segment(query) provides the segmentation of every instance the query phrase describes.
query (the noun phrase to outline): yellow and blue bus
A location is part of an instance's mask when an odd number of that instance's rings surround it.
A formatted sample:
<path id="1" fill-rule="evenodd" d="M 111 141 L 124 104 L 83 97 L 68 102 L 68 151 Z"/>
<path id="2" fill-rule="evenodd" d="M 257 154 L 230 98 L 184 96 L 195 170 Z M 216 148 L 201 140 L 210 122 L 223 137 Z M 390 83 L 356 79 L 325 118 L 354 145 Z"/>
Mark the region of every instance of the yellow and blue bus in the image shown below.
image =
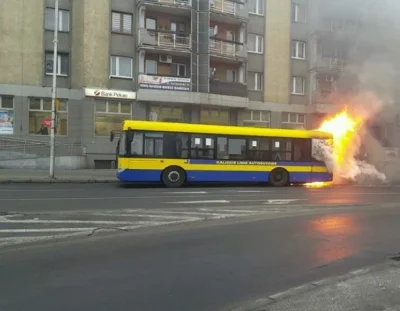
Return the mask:
<path id="1" fill-rule="evenodd" d="M 124 120 L 117 147 L 118 179 L 124 182 L 161 182 L 168 187 L 180 187 L 186 183 L 199 182 L 266 182 L 274 186 L 284 186 L 296 183 L 322 182 L 331 181 L 333 177 L 323 162 L 314 159 L 312 153 L 313 140 L 325 140 L 330 141 L 334 138 L 328 133 L 315 131 L 244 127 L 145 121 Z M 111 139 L 116 135 L 112 132 Z"/>

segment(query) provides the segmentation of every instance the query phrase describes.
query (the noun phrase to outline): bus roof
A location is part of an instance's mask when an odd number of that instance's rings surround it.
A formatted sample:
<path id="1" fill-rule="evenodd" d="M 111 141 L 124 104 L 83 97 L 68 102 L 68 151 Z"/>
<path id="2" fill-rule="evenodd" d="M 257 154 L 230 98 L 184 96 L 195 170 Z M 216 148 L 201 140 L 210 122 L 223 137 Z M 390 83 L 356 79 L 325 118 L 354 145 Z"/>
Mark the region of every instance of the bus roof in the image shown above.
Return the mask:
<path id="1" fill-rule="evenodd" d="M 261 128 L 233 126 L 210 125 L 200 124 L 178 123 L 166 122 L 144 121 L 127 120 L 124 121 L 122 130 L 126 131 L 127 130 L 152 131 L 185 133 L 208 134 L 231 135 L 256 136 L 286 137 L 291 138 L 309 138 L 332 139 L 332 135 L 329 133 L 318 131 L 299 130 L 287 129 Z"/>

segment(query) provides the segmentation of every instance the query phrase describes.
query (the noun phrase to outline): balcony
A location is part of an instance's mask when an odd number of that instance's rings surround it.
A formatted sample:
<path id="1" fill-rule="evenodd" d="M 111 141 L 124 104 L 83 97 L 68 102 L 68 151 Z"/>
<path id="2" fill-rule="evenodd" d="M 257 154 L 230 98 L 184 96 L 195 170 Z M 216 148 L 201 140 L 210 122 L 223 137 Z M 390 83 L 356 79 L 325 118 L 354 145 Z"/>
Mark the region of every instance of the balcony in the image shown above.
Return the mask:
<path id="1" fill-rule="evenodd" d="M 345 66 L 345 63 L 343 58 L 328 57 L 324 57 L 320 56 L 313 62 L 311 66 L 311 70 L 316 71 L 331 71 L 338 72 L 344 70 Z"/>
<path id="2" fill-rule="evenodd" d="M 138 79 L 138 83 L 139 89 L 161 90 L 176 91 L 190 91 L 191 87 L 191 78 L 179 77 L 167 76 L 153 75 L 139 74 Z"/>
<path id="3" fill-rule="evenodd" d="M 211 56 L 221 57 L 224 58 L 238 59 L 243 59 L 247 58 L 247 50 L 244 45 L 244 44 L 241 43 L 231 42 L 221 40 L 211 39 L 210 37 L 209 51 Z"/>
<path id="4" fill-rule="evenodd" d="M 147 48 L 155 50 L 167 51 L 190 52 L 191 48 L 191 34 L 183 34 L 170 32 L 166 32 L 144 29 L 139 29 L 138 34 L 138 44 L 140 48 Z"/>
<path id="5" fill-rule="evenodd" d="M 219 15 L 223 15 L 226 17 L 224 18 L 217 17 L 222 22 L 236 22 L 231 18 L 238 19 L 240 23 L 242 20 L 248 20 L 248 11 L 247 7 L 244 2 L 238 2 L 227 0 L 210 0 L 210 9 L 211 13 L 215 13 Z M 210 17 L 213 18 L 213 16 Z"/>
<path id="6" fill-rule="evenodd" d="M 216 80 L 212 80 L 211 82 L 210 80 L 210 93 L 215 94 L 232 96 L 243 97 L 248 97 L 248 94 L 247 85 L 241 83 L 237 83 L 225 81 Z"/>
<path id="7" fill-rule="evenodd" d="M 174 6 L 182 8 L 182 7 L 186 7 L 191 8 L 192 4 L 192 0 L 140 0 L 139 3 L 140 4 L 148 4 L 164 6 Z"/>

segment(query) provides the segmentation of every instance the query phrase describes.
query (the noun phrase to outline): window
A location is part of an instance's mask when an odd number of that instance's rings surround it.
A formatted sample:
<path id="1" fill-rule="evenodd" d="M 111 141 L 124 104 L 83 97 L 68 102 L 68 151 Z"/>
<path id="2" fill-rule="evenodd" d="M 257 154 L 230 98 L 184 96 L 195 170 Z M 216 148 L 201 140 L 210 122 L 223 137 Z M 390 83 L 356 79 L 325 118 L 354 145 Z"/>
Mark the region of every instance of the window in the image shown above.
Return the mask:
<path id="1" fill-rule="evenodd" d="M 61 53 L 57 55 L 57 69 L 56 71 L 57 75 L 62 76 L 68 76 L 69 72 L 69 55 L 67 54 L 61 54 Z M 53 73 L 53 52 L 46 52 L 45 57 L 45 71 L 46 75 L 52 75 Z"/>
<path id="2" fill-rule="evenodd" d="M 66 10 L 59 10 L 58 13 L 58 31 L 63 32 L 69 32 L 70 22 L 69 24 L 70 16 L 70 12 Z M 48 30 L 55 30 L 55 9 L 53 8 L 46 8 L 45 13 L 45 29 Z"/>
<path id="3" fill-rule="evenodd" d="M 249 34 L 248 37 L 248 50 L 249 52 L 258 53 L 263 53 L 263 36 L 254 34 Z"/>
<path id="4" fill-rule="evenodd" d="M 113 77 L 126 78 L 132 78 L 132 58 L 128 57 L 116 56 L 111 56 L 111 76 Z"/>
<path id="5" fill-rule="evenodd" d="M 249 9 L 249 13 L 257 14 L 260 15 L 264 15 L 264 8 L 265 0 L 249 0 L 248 5 Z"/>
<path id="6" fill-rule="evenodd" d="M 249 139 L 248 144 L 247 158 L 251 161 L 270 161 L 271 156 L 270 151 L 271 140 L 270 138 L 266 138 L 256 137 L 258 138 L 253 138 Z"/>
<path id="7" fill-rule="evenodd" d="M 234 70 L 227 70 L 226 73 L 226 81 L 233 83 L 237 82 L 236 81 L 236 71 Z"/>
<path id="8" fill-rule="evenodd" d="M 283 113 L 282 116 L 282 124 L 284 128 L 290 128 L 294 129 L 305 128 L 306 119 L 305 114 L 295 113 Z"/>
<path id="9" fill-rule="evenodd" d="M 311 161 L 312 143 L 311 139 L 293 139 L 293 161 L 306 162 L 307 162 Z"/>
<path id="10" fill-rule="evenodd" d="M 193 134 L 191 137 L 191 158 L 194 159 L 214 159 L 215 138 L 211 136 L 209 136 Z"/>
<path id="11" fill-rule="evenodd" d="M 253 72 L 249 72 L 248 75 L 248 89 L 254 91 L 262 91 L 264 82 L 263 79 L 263 74 L 261 73 Z"/>
<path id="12" fill-rule="evenodd" d="M 157 26 L 157 20 L 152 18 L 146 18 L 145 23 L 146 21 L 146 26 L 145 24 L 146 29 L 151 30 L 156 30 Z"/>
<path id="13" fill-rule="evenodd" d="M 292 148 L 291 139 L 278 138 L 274 138 L 273 140 L 272 138 L 271 155 L 271 160 L 274 161 L 291 161 Z"/>
<path id="14" fill-rule="evenodd" d="M 230 160 L 246 160 L 246 139 L 242 138 L 235 138 L 217 137 L 217 159 Z"/>
<path id="15" fill-rule="evenodd" d="M 302 77 L 293 77 L 292 80 L 292 94 L 299 95 L 304 95 L 305 89 L 305 79 Z"/>
<path id="16" fill-rule="evenodd" d="M 186 65 L 183 64 L 173 63 L 171 65 L 171 75 L 175 77 L 186 77 Z"/>
<path id="17" fill-rule="evenodd" d="M 270 119 L 270 112 L 268 111 L 250 110 L 244 111 L 243 122 L 245 126 L 266 127 L 269 127 Z"/>
<path id="18" fill-rule="evenodd" d="M 182 122 L 183 120 L 183 109 L 179 107 L 169 106 L 165 105 L 161 106 L 156 106 L 152 105 L 150 109 L 150 114 L 149 119 L 154 121 L 175 122 Z"/>
<path id="19" fill-rule="evenodd" d="M 51 98 L 30 98 L 29 103 L 29 133 L 32 134 L 45 135 L 49 135 L 51 130 L 51 114 L 52 102 Z M 56 127 L 55 131 L 57 135 L 67 135 L 68 117 L 68 104 L 67 100 L 60 99 L 60 104 L 56 113 Z"/>
<path id="20" fill-rule="evenodd" d="M 222 110 L 216 109 L 201 109 L 200 116 L 200 123 L 207 124 L 214 124 L 229 125 L 230 123 L 229 114 L 229 110 L 225 110 L 221 109 Z"/>
<path id="21" fill-rule="evenodd" d="M 306 6 L 301 4 L 293 3 L 292 14 L 292 20 L 293 22 L 302 23 L 306 23 Z"/>
<path id="22" fill-rule="evenodd" d="M 10 96 L 2 95 L 0 95 L 0 135 L 9 134 L 13 134 L 14 132 L 14 97 Z"/>
<path id="23" fill-rule="evenodd" d="M 145 73 L 148 74 L 153 75 L 157 75 L 158 63 L 156 60 L 146 60 L 145 63 Z"/>
<path id="24" fill-rule="evenodd" d="M 292 58 L 299 59 L 305 59 L 306 57 L 306 44 L 305 42 L 297 41 L 293 41 L 292 44 Z"/>
<path id="25" fill-rule="evenodd" d="M 109 136 L 112 130 L 120 130 L 122 125 L 123 121 L 127 119 L 131 119 L 131 108 L 132 110 L 131 102 L 106 101 L 100 100 L 95 100 L 95 136 Z"/>
<path id="26" fill-rule="evenodd" d="M 132 14 L 128 14 L 116 12 L 112 12 L 112 32 L 127 34 L 132 34 Z"/>

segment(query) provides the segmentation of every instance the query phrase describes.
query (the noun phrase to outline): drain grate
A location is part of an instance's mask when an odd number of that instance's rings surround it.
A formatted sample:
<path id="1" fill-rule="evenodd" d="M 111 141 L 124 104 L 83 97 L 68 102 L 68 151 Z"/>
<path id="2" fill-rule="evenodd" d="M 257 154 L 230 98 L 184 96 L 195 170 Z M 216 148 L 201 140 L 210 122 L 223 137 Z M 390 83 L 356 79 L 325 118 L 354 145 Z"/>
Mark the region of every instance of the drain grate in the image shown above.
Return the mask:
<path id="1" fill-rule="evenodd" d="M 398 256 L 391 257 L 392 260 L 396 261 L 400 261 L 400 255 Z"/>

